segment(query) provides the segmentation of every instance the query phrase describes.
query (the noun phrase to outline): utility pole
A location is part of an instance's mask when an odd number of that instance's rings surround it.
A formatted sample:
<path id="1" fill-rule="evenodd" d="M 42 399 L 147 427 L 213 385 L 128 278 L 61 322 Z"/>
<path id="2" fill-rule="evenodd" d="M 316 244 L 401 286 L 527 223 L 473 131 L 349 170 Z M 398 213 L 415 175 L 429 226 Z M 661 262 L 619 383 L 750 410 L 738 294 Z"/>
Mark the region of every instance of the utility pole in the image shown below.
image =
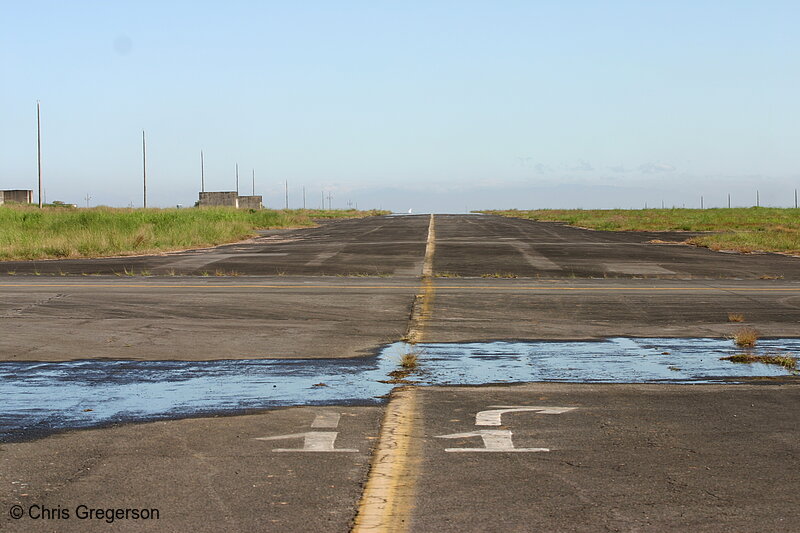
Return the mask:
<path id="1" fill-rule="evenodd" d="M 238 197 L 239 189 L 239 180 L 238 163 L 236 163 L 235 166 L 235 171 L 236 189 L 236 193 Z"/>
<path id="2" fill-rule="evenodd" d="M 204 185 L 204 155 L 202 149 L 201 151 L 201 192 L 205 192 Z"/>
<path id="3" fill-rule="evenodd" d="M 285 209 L 289 210 L 288 209 L 289 207 L 288 196 L 288 180 L 286 180 L 285 183 Z"/>
<path id="4" fill-rule="evenodd" d="M 38 182 L 39 200 L 38 202 L 39 208 L 43 208 L 42 185 L 42 173 L 41 150 L 41 139 L 40 116 L 40 103 L 37 99 L 37 151 L 38 173 Z"/>
<path id="5" fill-rule="evenodd" d="M 146 169 L 146 149 L 145 136 L 145 132 L 143 129 L 142 134 L 142 149 L 143 171 L 143 207 L 146 208 L 147 206 L 147 192 Z"/>

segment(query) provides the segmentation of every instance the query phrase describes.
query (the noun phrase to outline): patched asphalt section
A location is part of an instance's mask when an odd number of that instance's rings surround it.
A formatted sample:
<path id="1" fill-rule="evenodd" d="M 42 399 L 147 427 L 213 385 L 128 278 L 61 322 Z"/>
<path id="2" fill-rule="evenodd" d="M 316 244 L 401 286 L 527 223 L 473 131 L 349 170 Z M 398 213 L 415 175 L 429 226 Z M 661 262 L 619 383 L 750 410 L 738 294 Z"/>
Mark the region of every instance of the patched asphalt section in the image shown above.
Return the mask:
<path id="1" fill-rule="evenodd" d="M 14 277 L 4 279 L 0 294 L 0 320 L 4 333 L 0 338 L 0 360 L 58 361 L 93 358 L 160 360 L 204 360 L 270 358 L 329 358 L 373 355 L 378 346 L 401 338 L 405 332 L 416 286 L 390 279 L 346 278 L 217 278 L 83 279 L 59 278 L 55 280 Z"/>
<path id="2" fill-rule="evenodd" d="M 253 415 L 150 423 L 66 433 L 35 442 L 0 445 L 0 510 L 0 529 L 4 531 L 76 531 L 140 530 L 216 532 L 289 531 L 349 531 L 369 466 L 369 458 L 376 440 L 383 409 L 376 407 L 340 407 L 331 406 L 284 409 Z M 159 520 L 118 520 L 111 526 L 103 520 L 77 519 L 74 511 L 80 503 L 92 508 L 154 508 L 159 510 Z M 256 440 L 300 433 L 327 433 L 336 432 L 335 449 L 356 451 L 310 452 L 273 450 L 303 448 L 303 438 Z M 11 519 L 11 506 L 20 504 L 26 511 L 33 505 L 70 510 L 70 519 Z"/>
<path id="3" fill-rule="evenodd" d="M 765 386 L 749 385 L 573 385 L 547 383 L 500 387 L 418 388 L 419 422 L 424 428 L 424 437 L 417 444 L 423 451 L 411 531 L 594 531 L 796 531 L 800 518 L 796 495 L 800 474 L 793 466 L 800 457 L 800 420 L 796 406 L 800 400 L 800 385 Z M 549 448 L 549 452 L 449 452 L 445 449 L 484 447 L 481 437 L 453 436 L 482 430 L 509 431 L 515 448 Z M 503 413 L 500 426 L 476 426 L 476 414 L 500 406 L 568 407 L 574 409 L 559 414 L 531 411 Z"/>
<path id="4" fill-rule="evenodd" d="M 777 278 L 800 281 L 800 259 L 776 254 L 743 254 L 715 252 L 708 249 L 676 244 L 655 244 L 647 242 L 654 240 L 679 242 L 697 234 L 677 232 L 613 232 L 586 230 L 567 226 L 561 223 L 540 222 L 489 215 L 437 215 L 437 250 L 433 270 L 439 274 L 469 277 L 494 276 L 510 276 L 549 279 L 556 278 L 591 278 L 616 279 L 637 278 L 664 279 L 746 279 Z"/>
<path id="5" fill-rule="evenodd" d="M 797 325 L 800 307 L 800 283 L 790 281 L 744 280 L 689 281 L 679 280 L 564 280 L 536 281 L 515 279 L 437 279 L 436 284 L 436 308 L 427 324 L 427 340 L 431 342 L 466 342 L 492 340 L 595 339 L 618 336 L 647 337 L 730 337 L 743 327 L 755 327 L 763 337 L 795 337 L 800 335 Z M 743 314 L 743 322 L 729 322 L 728 313 Z"/>
<path id="6" fill-rule="evenodd" d="M 0 261 L 0 274 L 55 276 L 108 275 L 130 278 L 145 275 L 246 276 L 418 276 L 424 254 L 429 216 L 415 216 L 391 217 L 386 216 L 324 222 L 320 227 L 293 230 L 265 231 L 263 236 L 246 241 L 207 249 L 157 255 L 95 259 L 76 259 L 33 261 Z"/>

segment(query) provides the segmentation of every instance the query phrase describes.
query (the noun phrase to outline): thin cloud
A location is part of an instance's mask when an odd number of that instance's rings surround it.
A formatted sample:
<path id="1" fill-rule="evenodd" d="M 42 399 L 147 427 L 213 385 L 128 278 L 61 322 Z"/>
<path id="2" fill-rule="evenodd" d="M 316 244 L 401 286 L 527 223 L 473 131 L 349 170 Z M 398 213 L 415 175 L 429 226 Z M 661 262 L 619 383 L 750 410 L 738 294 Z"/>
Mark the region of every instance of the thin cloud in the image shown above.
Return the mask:
<path id="1" fill-rule="evenodd" d="M 579 158 L 577 165 L 569 168 L 569 170 L 574 171 L 593 171 L 594 167 L 587 161 Z"/>
<path id="2" fill-rule="evenodd" d="M 644 173 L 651 173 L 672 172 L 676 170 L 676 167 L 670 164 L 662 163 L 647 163 L 639 166 L 639 170 Z"/>

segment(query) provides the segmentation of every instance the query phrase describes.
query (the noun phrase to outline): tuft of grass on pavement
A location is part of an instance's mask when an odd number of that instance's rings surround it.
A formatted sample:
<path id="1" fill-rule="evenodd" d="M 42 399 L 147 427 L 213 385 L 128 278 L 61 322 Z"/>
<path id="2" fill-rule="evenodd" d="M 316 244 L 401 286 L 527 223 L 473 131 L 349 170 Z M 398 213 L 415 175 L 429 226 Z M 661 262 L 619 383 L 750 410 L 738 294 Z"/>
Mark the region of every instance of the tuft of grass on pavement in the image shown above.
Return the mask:
<path id="1" fill-rule="evenodd" d="M 519 277 L 515 274 L 510 272 L 492 272 L 490 273 L 485 273 L 480 276 L 483 278 L 508 279 L 513 279 Z"/>
<path id="2" fill-rule="evenodd" d="M 755 346 L 759 336 L 758 332 L 752 328 L 746 327 L 740 329 L 734 333 L 733 340 L 736 345 L 742 347 L 753 347 Z"/>
<path id="3" fill-rule="evenodd" d="M 382 381 L 383 383 L 402 384 L 410 384 L 414 382 L 408 380 L 409 376 L 418 370 L 419 364 L 419 352 L 413 348 L 402 355 L 399 361 L 399 368 L 388 373 L 390 379 Z"/>
<path id="4" fill-rule="evenodd" d="M 418 354 L 414 352 L 407 352 L 401 357 L 400 364 L 401 367 L 406 370 L 411 370 L 415 369 L 418 365 Z"/>
<path id="5" fill-rule="evenodd" d="M 797 366 L 797 358 L 790 355 L 759 355 L 744 353 L 720 358 L 722 360 L 727 360 L 736 363 L 748 363 L 748 364 L 757 362 L 767 364 L 779 365 L 789 370 L 796 370 Z"/>
<path id="6" fill-rule="evenodd" d="M 448 271 L 440 271 L 434 273 L 434 277 L 439 278 L 460 278 L 463 277 L 459 274 L 454 272 Z"/>

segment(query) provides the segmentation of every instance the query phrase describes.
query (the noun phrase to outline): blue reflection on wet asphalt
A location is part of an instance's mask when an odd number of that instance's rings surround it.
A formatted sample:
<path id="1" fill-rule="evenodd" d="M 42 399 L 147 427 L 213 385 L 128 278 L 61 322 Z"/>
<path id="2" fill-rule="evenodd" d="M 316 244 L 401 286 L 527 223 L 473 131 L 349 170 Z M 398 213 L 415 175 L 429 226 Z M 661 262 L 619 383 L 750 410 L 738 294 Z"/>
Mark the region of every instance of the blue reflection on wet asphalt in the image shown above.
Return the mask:
<path id="1" fill-rule="evenodd" d="M 0 441 L 26 439 L 70 428 L 90 427 L 121 422 L 153 420 L 215 414 L 230 414 L 249 410 L 295 405 L 374 404 L 394 386 L 380 381 L 397 368 L 401 355 L 411 348 L 419 353 L 420 371 L 411 378 L 427 385 L 471 385 L 547 381 L 572 382 L 635 383 L 648 382 L 699 383 L 734 378 L 788 375 L 788 371 L 778 366 L 735 364 L 718 358 L 739 352 L 728 339 L 614 338 L 595 342 L 502 342 L 455 344 L 422 344 L 412 347 L 400 342 L 384 347 L 377 356 L 354 359 L 175 361 L 87 360 L 55 363 L 29 362 L 0 362 Z M 800 352 L 800 339 L 761 339 L 758 353 Z"/>

